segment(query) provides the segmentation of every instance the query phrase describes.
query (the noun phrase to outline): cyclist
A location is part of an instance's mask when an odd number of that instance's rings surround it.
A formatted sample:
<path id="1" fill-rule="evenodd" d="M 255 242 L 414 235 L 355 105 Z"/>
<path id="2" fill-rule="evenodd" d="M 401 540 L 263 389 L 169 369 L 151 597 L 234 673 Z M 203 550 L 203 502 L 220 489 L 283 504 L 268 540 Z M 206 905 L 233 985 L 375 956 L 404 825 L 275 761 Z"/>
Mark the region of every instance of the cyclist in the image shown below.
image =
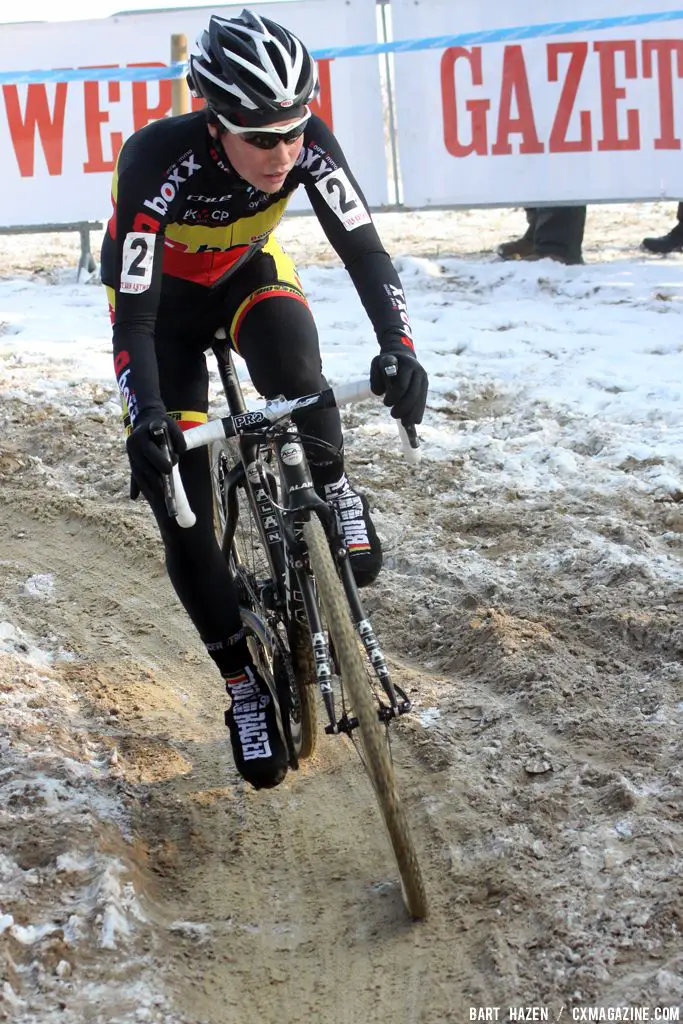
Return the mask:
<path id="1" fill-rule="evenodd" d="M 132 134 L 121 149 L 112 184 L 113 213 L 103 242 L 101 268 L 111 307 L 115 371 L 123 401 L 133 490 L 140 490 L 153 509 L 164 544 L 167 570 L 175 590 L 224 679 L 232 702 L 226 714 L 236 768 L 256 788 L 276 786 L 287 773 L 287 756 L 269 690 L 251 659 L 238 611 L 237 596 L 214 535 L 210 476 L 206 449 L 189 452 L 181 464 L 183 482 L 198 522 L 186 531 L 167 515 L 160 478 L 184 450 L 183 429 L 207 420 L 208 374 L 205 353 L 222 327 L 235 351 L 243 357 L 253 384 L 263 397 L 296 397 L 325 388 L 316 327 L 295 268 L 272 235 L 294 190 L 302 183 L 323 228 L 347 268 L 375 330 L 380 350 L 371 363 L 371 387 L 404 423 L 421 423 L 426 400 L 427 375 L 415 356 L 403 290 L 335 136 L 308 106 L 319 90 L 315 63 L 301 41 L 284 27 L 245 10 L 233 20 L 212 16 L 189 61 L 188 83 L 194 95 L 205 100 L 205 109 L 152 123 Z M 342 431 L 337 409 L 299 415 L 299 427 L 311 439 L 307 444 L 314 484 L 322 496 L 337 503 L 356 577 L 360 586 L 373 581 L 381 568 L 381 549 L 365 497 L 352 488 L 344 471 Z M 398 359 L 397 374 L 386 378 L 383 371 L 389 356 Z M 166 436 L 168 451 L 156 443 L 159 427 Z"/>

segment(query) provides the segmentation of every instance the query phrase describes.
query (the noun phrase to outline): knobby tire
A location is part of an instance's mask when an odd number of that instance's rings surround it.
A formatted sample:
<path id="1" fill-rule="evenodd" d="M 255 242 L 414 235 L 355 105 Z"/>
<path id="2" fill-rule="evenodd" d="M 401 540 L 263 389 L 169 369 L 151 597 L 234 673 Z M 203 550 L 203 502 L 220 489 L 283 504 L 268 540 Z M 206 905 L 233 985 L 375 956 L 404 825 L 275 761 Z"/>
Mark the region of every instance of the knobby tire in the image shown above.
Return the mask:
<path id="1" fill-rule="evenodd" d="M 309 631 L 297 623 L 290 628 L 289 637 L 290 649 L 296 678 L 301 718 L 301 736 L 298 756 L 300 760 L 310 758 L 316 750 L 318 733 L 317 720 L 317 696 L 319 692 L 315 665 Z"/>
<path id="2" fill-rule="evenodd" d="M 414 918 L 426 918 L 428 908 L 423 879 L 403 806 L 399 796 L 384 727 L 378 717 L 378 709 L 369 685 L 363 656 L 359 648 L 357 635 L 351 619 L 347 598 L 337 572 L 322 525 L 313 515 L 304 526 L 304 536 L 308 549 L 311 566 L 316 581 L 327 626 L 339 662 L 342 681 L 349 696 L 353 711 L 358 719 L 365 764 L 382 814 L 399 871 L 405 905 Z"/>

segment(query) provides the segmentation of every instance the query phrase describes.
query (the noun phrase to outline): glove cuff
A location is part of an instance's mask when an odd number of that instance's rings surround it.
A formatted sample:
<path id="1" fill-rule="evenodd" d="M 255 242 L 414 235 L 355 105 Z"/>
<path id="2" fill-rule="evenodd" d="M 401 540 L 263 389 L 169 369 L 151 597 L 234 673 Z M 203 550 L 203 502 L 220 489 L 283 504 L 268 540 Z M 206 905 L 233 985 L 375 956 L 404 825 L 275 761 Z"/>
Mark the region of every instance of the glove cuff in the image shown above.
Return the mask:
<path id="1" fill-rule="evenodd" d="M 380 342 L 380 347 L 382 354 L 402 354 L 410 357 L 417 358 L 414 346 L 412 340 L 408 335 L 404 334 L 391 333 L 383 336 Z"/>

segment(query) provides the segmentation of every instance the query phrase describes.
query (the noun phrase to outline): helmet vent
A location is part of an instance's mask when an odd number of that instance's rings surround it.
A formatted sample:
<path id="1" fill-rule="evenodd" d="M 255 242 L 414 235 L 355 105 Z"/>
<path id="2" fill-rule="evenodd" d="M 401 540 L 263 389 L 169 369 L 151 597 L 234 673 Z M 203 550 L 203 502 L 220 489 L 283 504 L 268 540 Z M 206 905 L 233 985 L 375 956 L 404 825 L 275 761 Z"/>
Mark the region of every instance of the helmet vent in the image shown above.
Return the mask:
<path id="1" fill-rule="evenodd" d="M 271 60 L 278 77 L 282 82 L 287 82 L 289 72 L 282 55 L 282 50 L 276 43 L 269 41 L 264 44 L 264 48 Z"/>

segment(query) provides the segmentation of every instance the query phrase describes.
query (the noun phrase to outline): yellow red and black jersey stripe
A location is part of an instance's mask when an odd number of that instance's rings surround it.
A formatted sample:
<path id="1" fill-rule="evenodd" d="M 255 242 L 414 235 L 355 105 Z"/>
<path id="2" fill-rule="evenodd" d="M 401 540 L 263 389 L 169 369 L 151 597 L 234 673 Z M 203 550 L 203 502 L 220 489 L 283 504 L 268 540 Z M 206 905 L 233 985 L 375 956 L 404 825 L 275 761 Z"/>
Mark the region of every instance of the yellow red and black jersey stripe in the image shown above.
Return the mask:
<path id="1" fill-rule="evenodd" d="M 239 176 L 229 164 L 221 146 L 212 139 L 203 110 L 153 122 L 133 133 L 122 146 L 112 180 L 112 210 L 101 252 L 101 280 L 110 290 L 114 354 L 126 352 L 125 382 L 117 371 L 118 385 L 143 406 L 160 401 L 153 366 L 155 326 L 161 312 L 172 319 L 176 310 L 201 312 L 206 292 L 236 285 L 240 303 L 246 294 L 233 279 L 260 251 L 266 249 L 294 191 L 302 184 L 326 237 L 347 269 L 380 341 L 389 334 L 410 338 L 410 327 L 400 280 L 380 241 L 363 196 L 334 134 L 320 117 L 314 115 L 308 120 L 296 161 L 277 193 L 259 191 Z M 305 301 L 298 283 L 278 272 L 277 283 L 296 300 Z M 246 316 L 247 304 L 232 325 L 233 342 L 239 334 L 240 316 Z M 247 301 L 256 304 L 260 297 L 250 295 Z"/>

